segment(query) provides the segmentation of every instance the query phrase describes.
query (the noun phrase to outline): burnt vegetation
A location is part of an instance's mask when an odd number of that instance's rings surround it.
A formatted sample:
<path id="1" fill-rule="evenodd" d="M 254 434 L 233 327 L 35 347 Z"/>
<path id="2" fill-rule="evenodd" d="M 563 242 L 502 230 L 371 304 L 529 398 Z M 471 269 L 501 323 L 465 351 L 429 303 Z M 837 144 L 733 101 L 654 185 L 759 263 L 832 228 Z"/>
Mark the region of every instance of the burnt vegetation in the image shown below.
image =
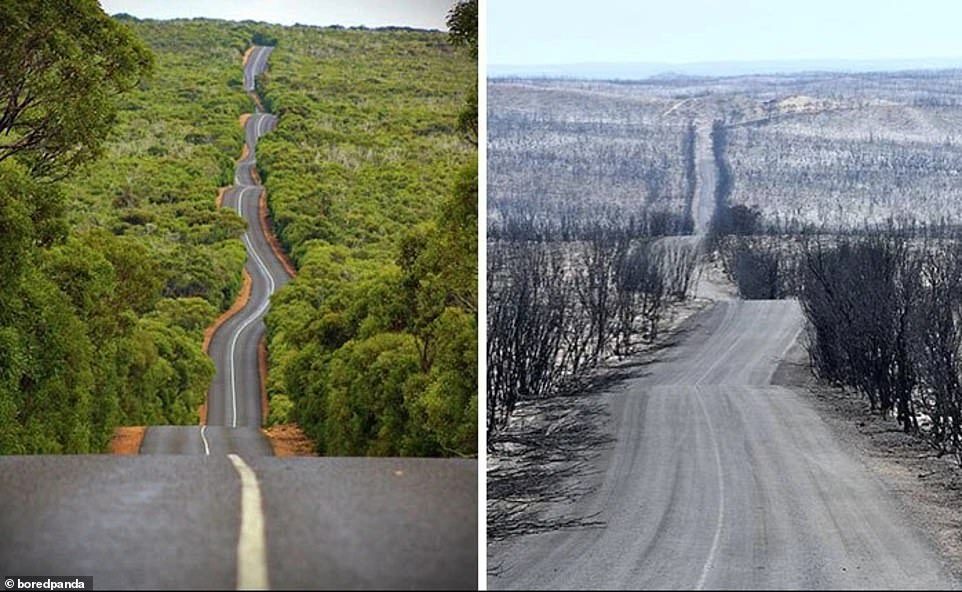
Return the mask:
<path id="1" fill-rule="evenodd" d="M 557 84 L 548 81 L 496 81 L 489 86 L 492 107 L 489 112 L 487 419 L 488 444 L 495 449 L 518 403 L 576 391 L 609 359 L 630 354 L 658 337 L 667 306 L 688 296 L 696 263 L 694 243 L 670 238 L 692 233 L 691 201 L 695 190 L 695 127 L 689 120 L 667 127 L 659 118 L 665 107 L 661 102 L 637 101 L 635 85 L 618 86 L 580 82 Z"/>
<path id="2" fill-rule="evenodd" d="M 707 157 L 714 159 L 714 213 L 703 248 L 721 265 L 743 299 L 798 298 L 807 320 L 807 346 L 814 375 L 865 399 L 867 408 L 928 442 L 938 455 L 962 457 L 962 240 L 957 212 L 962 131 L 962 76 L 958 71 L 858 74 L 809 74 L 608 82 L 599 81 L 502 79 L 489 82 L 487 428 L 489 452 L 489 535 L 493 540 L 546 529 L 593 526 L 594 518 L 538 511 L 539 504 L 568 502 L 585 493 L 580 484 L 591 459 L 605 444 L 601 426 L 606 418 L 589 394 L 617 362 L 658 341 L 673 305 L 690 296 L 698 254 L 692 237 L 699 168 Z"/>
<path id="3" fill-rule="evenodd" d="M 549 505 L 570 504 L 589 491 L 583 480 L 593 458 L 611 441 L 603 429 L 606 418 L 604 404 L 591 394 L 613 381 L 632 375 L 633 369 L 614 367 L 616 362 L 657 341 L 670 305 L 689 296 L 695 269 L 696 251 L 689 243 L 600 224 L 583 228 L 578 240 L 562 240 L 559 235 L 543 232 L 530 239 L 498 240 L 488 243 L 487 431 L 489 451 L 496 462 L 488 471 L 488 535 L 491 540 L 564 528 L 588 528 L 602 525 L 595 516 L 569 515 L 563 512 L 540 512 Z"/>
<path id="4" fill-rule="evenodd" d="M 951 454 L 962 464 L 962 234 L 957 228 L 901 228 L 889 225 L 857 232 L 726 238 L 723 244 L 727 268 L 743 298 L 798 297 L 807 321 L 807 347 L 812 370 L 819 379 L 864 396 L 871 411 L 894 420 L 900 430 L 924 438 L 939 455 Z"/>
<path id="5" fill-rule="evenodd" d="M 667 306 L 689 296 L 696 260 L 694 248 L 684 243 L 629 232 L 626 228 L 597 226 L 575 240 L 561 240 L 547 233 L 530 240 L 498 240 L 489 243 L 487 372 L 488 431 L 489 443 L 497 446 L 499 430 L 505 426 L 519 401 L 544 398 L 562 392 L 580 389 L 591 375 L 611 357 L 629 355 L 641 345 L 656 341 Z"/>
<path id="6" fill-rule="evenodd" d="M 898 429 L 925 439 L 939 455 L 951 454 L 962 464 L 960 441 L 962 365 L 962 239 L 958 219 L 961 123 L 959 71 L 852 74 L 817 74 L 741 77 L 690 83 L 693 91 L 701 84 L 729 94 L 716 102 L 712 144 L 717 167 L 716 209 L 709 240 L 743 299 L 798 298 L 807 319 L 807 345 L 813 373 L 824 381 L 863 396 L 870 411 L 896 422 Z"/>
<path id="7" fill-rule="evenodd" d="M 489 113 L 488 315 L 487 340 L 487 442 L 494 464 L 488 468 L 488 535 L 493 540 L 559 528 L 582 528 L 600 525 L 594 517 L 540 512 L 548 504 L 567 504 L 587 493 L 582 478 L 591 460 L 609 441 L 602 429 L 606 417 L 603 403 L 588 395 L 620 372 L 611 366 L 659 340 L 673 304 L 690 297 L 695 270 L 697 244 L 685 237 L 692 232 L 691 199 L 695 189 L 695 128 L 690 124 L 668 127 L 653 124 L 656 109 L 640 105 L 587 88 L 561 91 L 535 83 L 492 87 L 498 109 Z"/>
<path id="8" fill-rule="evenodd" d="M 952 453 L 962 462 L 962 401 L 960 351 L 962 344 L 962 251 L 958 236 L 930 238 L 907 237 L 903 234 L 883 233 L 861 237 L 837 239 L 831 247 L 818 240 L 809 241 L 804 253 L 800 299 L 809 322 L 809 352 L 814 372 L 833 383 L 855 389 L 867 398 L 871 407 L 885 416 L 893 415 L 903 431 L 923 435 L 941 453 Z"/>

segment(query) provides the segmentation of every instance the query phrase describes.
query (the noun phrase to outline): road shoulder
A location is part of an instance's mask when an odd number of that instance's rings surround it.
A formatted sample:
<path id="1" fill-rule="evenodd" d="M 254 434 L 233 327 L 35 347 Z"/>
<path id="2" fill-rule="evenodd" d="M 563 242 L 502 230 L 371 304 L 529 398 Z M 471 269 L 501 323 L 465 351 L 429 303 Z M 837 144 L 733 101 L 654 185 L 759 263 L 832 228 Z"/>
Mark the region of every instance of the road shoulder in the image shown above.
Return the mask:
<path id="1" fill-rule="evenodd" d="M 116 428 L 108 446 L 108 453 L 120 455 L 138 455 L 146 430 L 146 426 L 122 426 Z"/>
<path id="2" fill-rule="evenodd" d="M 870 413 L 868 403 L 858 394 L 821 383 L 812 376 L 804 348 L 800 342 L 791 348 L 773 376 L 773 384 L 789 387 L 814 409 L 841 444 L 875 476 L 910 520 L 940 551 L 948 571 L 962 582 L 962 470 L 949 457 L 937 458 L 934 451 L 922 440 L 902 432 L 893 419 L 882 419 L 878 414 Z"/>
<path id="3" fill-rule="evenodd" d="M 696 299 L 674 305 L 657 340 L 624 357 L 609 359 L 576 387 L 542 399 L 519 401 L 509 425 L 488 441 L 486 472 L 489 575 L 498 576 L 500 557 L 511 555 L 509 549 L 524 537 L 574 529 L 597 528 L 605 526 L 596 516 L 583 514 L 578 511 L 579 501 L 597 490 L 600 476 L 597 467 L 606 465 L 615 442 L 614 427 L 610 418 L 621 411 L 612 408 L 612 395 L 620 392 L 628 381 L 643 375 L 664 349 L 671 347 L 699 321 L 700 313 L 710 310 L 714 304 L 712 300 Z"/>

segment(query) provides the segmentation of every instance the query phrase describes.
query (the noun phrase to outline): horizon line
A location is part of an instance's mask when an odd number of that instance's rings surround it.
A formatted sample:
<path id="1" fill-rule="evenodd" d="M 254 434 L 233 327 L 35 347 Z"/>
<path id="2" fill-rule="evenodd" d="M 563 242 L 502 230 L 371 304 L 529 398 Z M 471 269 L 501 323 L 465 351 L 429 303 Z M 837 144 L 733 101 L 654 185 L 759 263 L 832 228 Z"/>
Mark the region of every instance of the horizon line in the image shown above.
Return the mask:
<path id="1" fill-rule="evenodd" d="M 962 61 L 962 55 L 956 56 L 894 57 L 837 58 L 831 57 L 796 58 L 772 58 L 716 60 L 674 61 L 588 61 L 566 62 L 518 63 L 487 63 L 488 68 L 497 67 L 550 67 L 614 65 L 680 66 L 726 64 L 786 63 L 820 62 L 897 62 L 943 60 L 957 60 Z"/>

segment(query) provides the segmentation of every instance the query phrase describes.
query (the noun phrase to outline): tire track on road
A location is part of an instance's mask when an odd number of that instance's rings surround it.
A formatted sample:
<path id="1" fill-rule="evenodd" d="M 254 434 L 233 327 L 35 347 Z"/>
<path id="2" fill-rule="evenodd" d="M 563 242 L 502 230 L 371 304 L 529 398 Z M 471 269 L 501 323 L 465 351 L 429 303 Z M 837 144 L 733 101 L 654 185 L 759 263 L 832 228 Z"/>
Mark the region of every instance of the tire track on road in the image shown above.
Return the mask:
<path id="1" fill-rule="evenodd" d="M 797 301 L 732 301 L 719 303 L 701 315 L 690 334 L 641 376 L 604 395 L 613 410 L 615 444 L 588 462 L 586 487 L 594 491 L 564 510 L 574 516 L 601 514 L 604 528 L 562 530 L 493 543 L 489 560 L 502 568 L 488 580 L 490 589 L 829 589 L 953 589 L 957 587 L 936 548 L 899 509 L 898 500 L 866 467 L 837 441 L 796 391 L 771 384 L 772 373 L 789 345 L 796 340 L 804 320 Z"/>

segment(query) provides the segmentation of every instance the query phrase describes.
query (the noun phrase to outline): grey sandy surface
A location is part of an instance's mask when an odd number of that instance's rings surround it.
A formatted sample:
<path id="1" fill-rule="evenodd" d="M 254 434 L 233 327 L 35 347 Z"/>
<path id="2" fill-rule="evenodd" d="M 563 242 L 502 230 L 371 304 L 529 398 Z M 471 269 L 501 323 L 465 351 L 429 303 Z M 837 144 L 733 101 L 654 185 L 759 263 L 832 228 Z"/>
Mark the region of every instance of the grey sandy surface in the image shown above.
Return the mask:
<path id="1" fill-rule="evenodd" d="M 942 589 L 958 586 L 932 540 L 907 518 L 894 494 L 839 441 L 801 394 L 791 388 L 772 384 L 773 373 L 800 333 L 803 318 L 795 301 L 721 301 L 697 317 L 678 346 L 664 350 L 647 375 L 629 380 L 603 395 L 611 415 L 613 446 L 591 462 L 595 491 L 578 501 L 571 515 L 597 515 L 605 524 L 604 528 L 574 529 L 515 537 L 491 546 L 488 563 L 499 567 L 489 578 L 490 588 L 781 589 L 881 588 Z"/>

